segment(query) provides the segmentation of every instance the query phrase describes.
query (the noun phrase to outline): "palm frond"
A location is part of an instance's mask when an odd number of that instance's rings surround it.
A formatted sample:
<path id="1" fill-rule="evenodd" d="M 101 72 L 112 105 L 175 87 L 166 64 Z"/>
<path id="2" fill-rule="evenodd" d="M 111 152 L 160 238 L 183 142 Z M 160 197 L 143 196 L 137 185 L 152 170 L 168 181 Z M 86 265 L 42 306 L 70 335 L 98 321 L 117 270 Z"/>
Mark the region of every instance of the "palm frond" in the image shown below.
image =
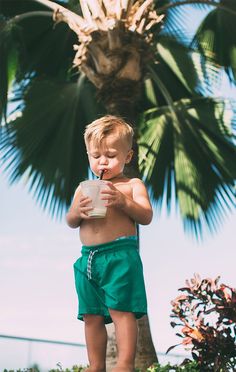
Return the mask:
<path id="1" fill-rule="evenodd" d="M 233 141 L 234 137 L 231 125 L 232 120 L 236 116 L 228 101 L 215 100 L 208 98 L 194 98 L 192 99 L 183 99 L 174 103 L 175 112 L 178 119 L 174 122 L 168 107 L 160 109 L 158 108 L 147 111 L 144 115 L 143 121 L 146 125 L 141 127 L 139 140 L 140 152 L 140 169 L 151 190 L 152 196 L 159 206 L 166 197 L 168 209 L 170 208 L 171 200 L 176 199 L 186 229 L 194 231 L 196 235 L 201 236 L 205 221 L 210 231 L 214 231 L 218 226 L 224 216 L 234 206 L 234 182 L 236 175 L 236 149 Z"/>
<path id="2" fill-rule="evenodd" d="M 18 41 L 21 47 L 20 72 L 20 76 L 24 77 L 25 75 L 33 72 L 37 74 L 42 74 L 53 77 L 58 76 L 66 80 L 68 79 L 68 71 L 71 67 L 74 54 L 73 49 L 73 45 L 76 41 L 76 35 L 73 34 L 65 24 L 61 24 L 54 27 L 51 17 L 37 16 L 24 19 L 20 22 L 18 20 L 17 24 L 19 28 Z M 29 29 L 34 30 L 29 34 Z"/>
<path id="3" fill-rule="evenodd" d="M 16 43 L 13 36 L 14 35 L 15 27 L 13 24 L 7 24 L 3 20 L 0 25 L 0 53 L 1 57 L 0 64 L 0 87 L 1 85 L 0 94 L 0 122 L 1 124 L 2 118 L 6 119 L 7 106 L 8 96 L 8 92 L 11 87 L 15 77 L 17 68 L 18 56 Z"/>
<path id="4" fill-rule="evenodd" d="M 205 61 L 212 61 L 219 68 L 223 67 L 229 78 L 232 83 L 236 83 L 236 41 L 235 28 L 236 14 L 231 14 L 220 8 L 218 8 L 210 12 L 200 25 L 192 42 L 193 47 L 197 48 L 205 59 Z M 229 3 L 229 6 L 236 11 L 236 4 Z"/>
<path id="5" fill-rule="evenodd" d="M 73 194 L 80 181 L 86 178 L 88 170 L 88 163 L 83 138 L 83 133 L 85 125 L 96 117 L 99 111 L 98 105 L 92 99 L 94 95 L 92 86 L 87 82 L 85 77 L 81 75 L 78 83 L 64 83 L 56 81 L 45 81 L 34 80 L 26 90 L 23 110 L 10 122 L 2 128 L 0 147 L 2 162 L 4 159 L 5 169 L 11 182 L 15 182 L 23 176 L 37 200 L 43 207 L 49 209 L 52 215 L 60 216 L 64 209 L 70 205 Z"/>
<path id="6" fill-rule="evenodd" d="M 191 95 L 209 95 L 213 96 L 218 93 L 222 83 L 224 71 L 214 61 L 204 58 L 200 52 L 185 46 L 174 37 L 172 36 L 163 35 L 159 37 L 157 45 L 157 59 L 161 62 L 160 66 L 155 66 L 155 70 L 161 77 L 163 73 L 157 71 L 163 69 L 163 65 L 166 65 L 182 84 Z M 168 78 L 166 75 L 164 80 L 168 82 Z M 173 90 L 170 85 L 168 90 Z M 180 96 L 176 99 L 182 98 Z"/>
<path id="7" fill-rule="evenodd" d="M 0 96 L 0 123 L 2 116 L 6 117 L 8 94 L 10 93 L 12 83 L 15 82 L 22 84 L 33 76 L 41 75 L 55 78 L 56 75 L 62 79 L 67 80 L 71 78 L 71 67 L 74 54 L 73 49 L 73 43 L 77 40 L 75 36 L 66 25 L 61 24 L 53 28 L 52 14 L 47 12 L 27 11 L 10 19 L 5 18 L 9 11 L 3 7 L 5 11 L 5 15 L 0 24 L 0 51 L 1 55 L 0 64 L 0 81 L 1 85 Z M 31 8 L 29 3 L 29 10 Z"/>
<path id="8" fill-rule="evenodd" d="M 26 12 L 33 12 L 38 11 L 45 10 L 45 7 L 44 7 L 40 4 L 34 1 L 24 0 L 0 0 L 0 14 L 6 18 L 7 19 L 17 16 Z"/>
<path id="9" fill-rule="evenodd" d="M 164 201 L 167 206 L 168 210 L 170 210 L 173 189 L 172 185 L 173 179 L 173 162 L 174 158 L 173 149 L 173 130 L 170 112 L 168 106 L 166 106 L 159 109 L 148 109 L 141 117 L 138 144 L 139 142 L 139 155 L 140 171 L 150 190 L 152 201 L 161 207 L 161 206 Z"/>
<path id="10" fill-rule="evenodd" d="M 191 85 L 191 93 L 189 90 L 189 85 L 182 82 L 182 76 L 178 76 L 178 72 L 174 73 L 174 66 L 172 69 L 171 63 L 169 64 L 168 56 L 166 60 L 164 58 L 164 54 L 163 56 L 159 53 L 157 57 L 159 62 L 154 65 L 147 64 L 146 68 L 148 72 L 147 77 L 145 81 L 146 89 L 146 106 L 144 106 L 144 111 L 145 109 L 153 108 L 153 104 L 152 102 L 156 101 L 155 107 L 162 107 L 168 104 L 172 105 L 172 101 L 176 101 L 185 97 L 191 97 L 194 95 L 198 95 L 194 88 L 198 88 Z M 170 99 L 167 99 L 166 95 L 170 95 Z M 149 79 L 148 87 L 147 85 L 147 79 Z M 150 99 L 150 93 L 153 96 Z"/>
<path id="11" fill-rule="evenodd" d="M 201 21 L 208 13 L 213 7 L 206 4 L 199 3 L 187 4 L 182 5 L 180 0 L 155 0 L 155 8 L 158 14 L 164 14 L 164 27 L 162 28 L 161 35 L 165 35 L 174 36 L 185 45 L 188 46 L 191 42 L 196 30 L 196 29 Z"/>
<path id="12" fill-rule="evenodd" d="M 173 37 L 167 36 L 161 36 L 158 41 L 157 46 L 158 55 L 161 56 L 162 63 L 167 64 L 168 66 L 176 76 L 190 94 L 194 95 L 206 92 L 206 87 L 204 71 L 198 66 L 194 63 L 192 51 L 177 40 Z"/>

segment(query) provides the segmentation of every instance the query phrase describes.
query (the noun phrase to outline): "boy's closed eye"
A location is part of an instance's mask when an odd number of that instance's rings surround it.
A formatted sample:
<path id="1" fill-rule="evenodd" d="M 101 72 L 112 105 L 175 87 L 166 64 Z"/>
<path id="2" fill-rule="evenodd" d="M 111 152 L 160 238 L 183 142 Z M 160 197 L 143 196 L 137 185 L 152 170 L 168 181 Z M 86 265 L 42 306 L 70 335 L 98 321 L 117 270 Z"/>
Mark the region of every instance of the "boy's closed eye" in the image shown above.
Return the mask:
<path id="1" fill-rule="evenodd" d="M 91 155 L 94 159 L 98 159 L 102 156 L 99 154 L 91 154 Z M 107 154 L 106 157 L 109 158 L 114 158 L 118 155 L 116 154 Z"/>

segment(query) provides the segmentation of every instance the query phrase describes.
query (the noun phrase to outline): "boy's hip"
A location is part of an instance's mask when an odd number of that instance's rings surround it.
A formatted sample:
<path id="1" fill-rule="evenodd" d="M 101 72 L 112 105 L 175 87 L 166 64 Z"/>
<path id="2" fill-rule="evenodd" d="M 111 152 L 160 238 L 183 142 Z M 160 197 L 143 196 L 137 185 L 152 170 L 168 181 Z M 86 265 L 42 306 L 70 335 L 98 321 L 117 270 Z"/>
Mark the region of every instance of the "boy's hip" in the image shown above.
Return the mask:
<path id="1" fill-rule="evenodd" d="M 117 250 L 126 249 L 138 249 L 138 245 L 137 236 L 130 236 L 126 237 L 124 236 L 111 241 L 100 244 L 92 245 L 83 245 L 81 251 L 82 255 L 88 255 L 92 252 L 97 251 L 98 254 L 102 254 L 108 252 L 113 252 Z"/>
<path id="2" fill-rule="evenodd" d="M 142 262 L 139 256 L 137 238 L 135 237 L 122 237 L 114 241 L 92 246 L 82 246 L 82 256 L 74 263 L 74 268 L 86 275 L 88 280 L 94 280 L 97 284 L 102 285 L 106 281 L 113 281 L 122 276 L 130 280 L 132 275 L 137 278 L 137 273 L 143 274 Z"/>

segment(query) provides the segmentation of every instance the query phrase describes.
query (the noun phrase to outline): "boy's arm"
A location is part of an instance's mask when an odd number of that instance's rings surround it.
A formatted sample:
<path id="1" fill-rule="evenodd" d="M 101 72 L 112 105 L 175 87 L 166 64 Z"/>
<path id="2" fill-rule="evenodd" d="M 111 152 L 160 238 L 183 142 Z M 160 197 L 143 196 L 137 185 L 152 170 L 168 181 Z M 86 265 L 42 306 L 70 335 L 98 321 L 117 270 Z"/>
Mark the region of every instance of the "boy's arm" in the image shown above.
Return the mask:
<path id="1" fill-rule="evenodd" d="M 80 185 L 76 190 L 75 193 L 72 203 L 71 207 L 66 215 L 66 221 L 68 225 L 72 228 L 76 228 L 80 226 L 82 219 L 86 219 L 90 217 L 86 213 L 90 210 L 94 208 L 90 207 L 85 206 L 91 201 L 88 197 L 82 196 L 81 189 Z"/>
<path id="2" fill-rule="evenodd" d="M 121 209 L 132 219 L 139 224 L 146 225 L 150 223 L 152 219 L 153 213 L 148 194 L 145 185 L 140 179 L 136 178 L 131 181 L 131 185 L 133 192 L 133 199 L 121 192 L 110 182 L 107 183 L 110 187 L 111 191 L 107 191 L 101 192 L 108 195 L 103 198 L 107 200 L 107 207 L 112 206 L 117 207 Z"/>

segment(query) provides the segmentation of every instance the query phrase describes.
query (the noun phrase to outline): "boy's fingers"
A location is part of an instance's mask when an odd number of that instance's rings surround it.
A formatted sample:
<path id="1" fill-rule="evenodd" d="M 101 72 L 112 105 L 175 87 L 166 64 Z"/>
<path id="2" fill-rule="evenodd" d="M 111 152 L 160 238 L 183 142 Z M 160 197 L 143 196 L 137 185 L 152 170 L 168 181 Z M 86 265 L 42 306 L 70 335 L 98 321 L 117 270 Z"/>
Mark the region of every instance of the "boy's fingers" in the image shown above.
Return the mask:
<path id="1" fill-rule="evenodd" d="M 82 207 L 81 210 L 82 213 L 89 211 L 94 209 L 94 208 L 90 206 L 91 207 Z"/>
<path id="2" fill-rule="evenodd" d="M 100 200 L 111 200 L 115 199 L 114 196 L 115 195 L 108 195 L 100 198 L 102 199 Z"/>
<path id="3" fill-rule="evenodd" d="M 86 219 L 90 218 L 90 216 L 88 216 L 87 212 L 88 212 L 94 209 L 93 207 L 83 207 L 80 213 L 81 217 L 81 218 Z"/>
<path id="4" fill-rule="evenodd" d="M 112 190 L 116 190 L 116 188 L 113 184 L 112 182 L 108 181 L 106 181 L 106 185 L 110 187 Z"/>
<path id="5" fill-rule="evenodd" d="M 106 190 L 101 190 L 101 194 L 107 194 L 111 195 L 115 194 L 116 190 L 108 189 Z"/>
<path id="6" fill-rule="evenodd" d="M 81 218 L 84 219 L 88 219 L 91 217 L 89 216 L 85 213 L 81 213 Z"/>
<path id="7" fill-rule="evenodd" d="M 80 199 L 80 206 L 85 206 L 92 201 L 89 197 L 87 197 L 83 199 Z"/>
<path id="8" fill-rule="evenodd" d="M 91 199 L 87 196 L 81 196 L 80 198 L 80 202 L 83 201 L 88 200 L 86 199 L 90 200 Z"/>

